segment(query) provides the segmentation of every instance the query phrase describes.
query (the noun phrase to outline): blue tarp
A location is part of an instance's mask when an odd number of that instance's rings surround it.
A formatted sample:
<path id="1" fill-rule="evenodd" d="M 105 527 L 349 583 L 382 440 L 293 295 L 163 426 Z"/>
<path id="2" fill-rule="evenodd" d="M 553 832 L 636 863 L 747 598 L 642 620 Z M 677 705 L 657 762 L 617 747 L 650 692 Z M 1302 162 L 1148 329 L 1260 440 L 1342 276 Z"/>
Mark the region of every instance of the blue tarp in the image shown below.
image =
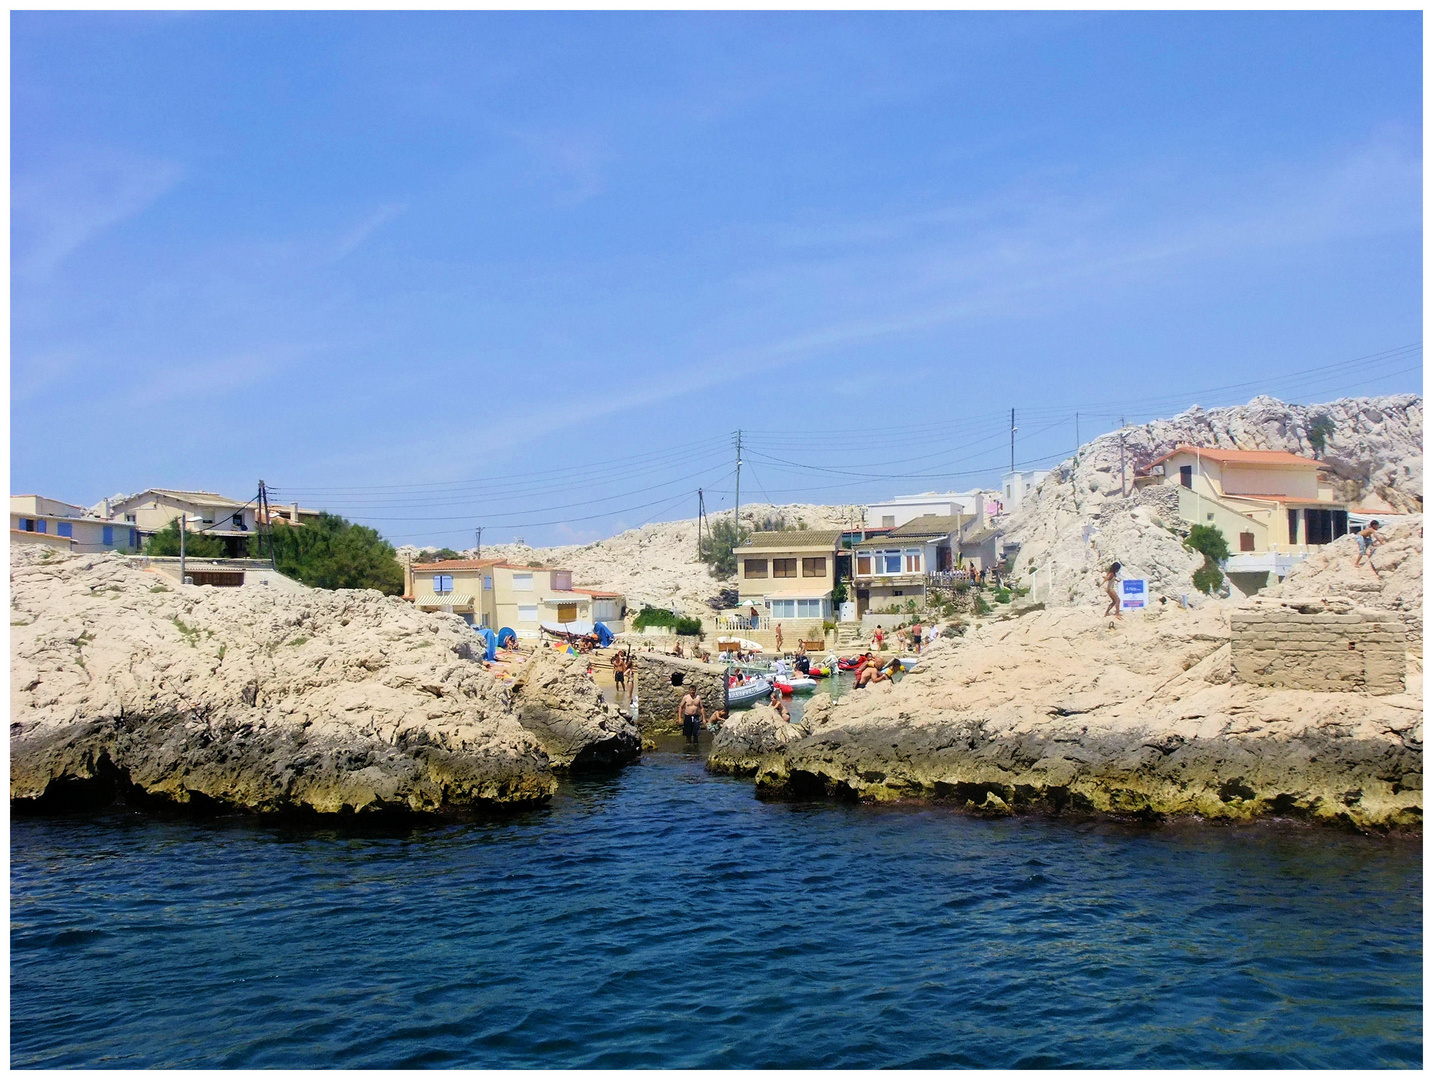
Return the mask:
<path id="1" fill-rule="evenodd" d="M 485 627 L 479 627 L 475 630 L 485 641 L 486 644 L 484 656 L 485 660 L 491 661 L 495 659 L 497 644 L 497 636 L 492 629 Z"/>
<path id="2" fill-rule="evenodd" d="M 594 630 L 598 638 L 600 648 L 605 648 L 609 646 L 614 639 L 614 634 L 600 621 L 595 623 Z"/>
<path id="3" fill-rule="evenodd" d="M 497 638 L 498 647 L 508 648 L 516 644 L 517 638 L 515 631 L 507 627 L 503 627 L 498 631 Z"/>

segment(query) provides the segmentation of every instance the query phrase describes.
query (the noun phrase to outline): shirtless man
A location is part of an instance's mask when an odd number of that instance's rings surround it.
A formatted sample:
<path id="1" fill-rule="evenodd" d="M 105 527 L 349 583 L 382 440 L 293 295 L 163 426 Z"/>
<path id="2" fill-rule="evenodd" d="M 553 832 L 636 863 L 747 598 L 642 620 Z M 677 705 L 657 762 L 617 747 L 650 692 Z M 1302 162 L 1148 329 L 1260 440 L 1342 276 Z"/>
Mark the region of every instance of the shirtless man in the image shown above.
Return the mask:
<path id="1" fill-rule="evenodd" d="M 689 742 L 696 743 L 701 725 L 706 720 L 704 704 L 695 688 L 689 688 L 680 701 L 678 715 L 683 734 Z"/>
<path id="2" fill-rule="evenodd" d="M 783 641 L 784 639 L 782 625 L 779 621 L 775 626 L 774 633 L 775 644 L 777 652 L 780 653 L 783 647 Z"/>

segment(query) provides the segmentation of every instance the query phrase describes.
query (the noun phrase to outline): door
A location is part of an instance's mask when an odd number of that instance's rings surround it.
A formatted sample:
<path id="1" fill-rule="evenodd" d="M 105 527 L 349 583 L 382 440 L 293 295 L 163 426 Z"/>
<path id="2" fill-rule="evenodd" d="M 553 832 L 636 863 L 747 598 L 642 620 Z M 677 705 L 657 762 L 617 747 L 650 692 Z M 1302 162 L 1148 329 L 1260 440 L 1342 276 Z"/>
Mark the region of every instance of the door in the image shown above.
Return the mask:
<path id="1" fill-rule="evenodd" d="M 1192 489 L 1192 478 L 1193 466 L 1180 466 L 1180 483 L 1183 487 Z"/>
<path id="2" fill-rule="evenodd" d="M 865 614 L 869 606 L 870 590 L 858 588 L 856 591 L 857 614 L 858 618 Z"/>

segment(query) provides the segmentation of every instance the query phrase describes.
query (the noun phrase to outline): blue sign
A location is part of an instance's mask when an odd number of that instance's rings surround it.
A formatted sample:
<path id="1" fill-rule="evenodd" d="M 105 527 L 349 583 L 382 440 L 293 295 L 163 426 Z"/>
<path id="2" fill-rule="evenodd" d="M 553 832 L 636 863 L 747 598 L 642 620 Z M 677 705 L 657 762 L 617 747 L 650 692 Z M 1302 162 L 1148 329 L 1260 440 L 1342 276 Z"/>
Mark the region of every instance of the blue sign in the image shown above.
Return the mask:
<path id="1" fill-rule="evenodd" d="M 1126 579 L 1121 582 L 1121 610 L 1136 610 L 1144 608 L 1147 603 L 1147 583 L 1145 579 Z"/>

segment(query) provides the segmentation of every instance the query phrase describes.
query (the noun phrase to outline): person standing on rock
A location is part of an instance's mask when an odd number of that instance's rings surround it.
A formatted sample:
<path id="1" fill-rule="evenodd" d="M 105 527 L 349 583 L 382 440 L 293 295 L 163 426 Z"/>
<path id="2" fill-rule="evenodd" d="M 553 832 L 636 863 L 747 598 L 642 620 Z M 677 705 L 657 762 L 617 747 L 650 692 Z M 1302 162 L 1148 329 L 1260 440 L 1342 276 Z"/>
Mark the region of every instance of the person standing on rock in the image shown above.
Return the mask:
<path id="1" fill-rule="evenodd" d="M 1376 575 L 1378 573 L 1372 559 L 1373 548 L 1384 543 L 1384 539 L 1379 533 L 1380 524 L 1376 519 L 1370 521 L 1367 527 L 1357 533 L 1358 553 L 1354 563 L 1355 567 L 1359 566 L 1364 556 L 1368 556 L 1369 565 Z"/>
<path id="2" fill-rule="evenodd" d="M 912 651 L 917 655 L 921 652 L 923 640 L 923 630 L 921 622 L 917 621 L 913 626 L 911 632 Z"/>
<path id="3" fill-rule="evenodd" d="M 876 651 L 881 651 L 883 646 L 885 635 L 881 624 L 878 624 L 873 635 L 873 644 Z"/>
<path id="4" fill-rule="evenodd" d="M 1122 614 L 1120 610 L 1120 599 L 1116 590 L 1122 563 L 1114 562 L 1107 571 L 1103 580 L 1105 591 L 1110 598 L 1110 602 L 1104 614 L 1107 617 L 1111 615 L 1118 619 L 1122 619 Z"/>
<path id="5" fill-rule="evenodd" d="M 695 688 L 688 688 L 679 705 L 679 718 L 683 734 L 690 743 L 697 743 L 701 724 L 705 721 L 704 703 Z"/>

